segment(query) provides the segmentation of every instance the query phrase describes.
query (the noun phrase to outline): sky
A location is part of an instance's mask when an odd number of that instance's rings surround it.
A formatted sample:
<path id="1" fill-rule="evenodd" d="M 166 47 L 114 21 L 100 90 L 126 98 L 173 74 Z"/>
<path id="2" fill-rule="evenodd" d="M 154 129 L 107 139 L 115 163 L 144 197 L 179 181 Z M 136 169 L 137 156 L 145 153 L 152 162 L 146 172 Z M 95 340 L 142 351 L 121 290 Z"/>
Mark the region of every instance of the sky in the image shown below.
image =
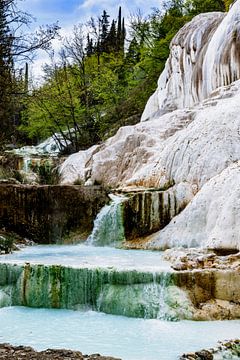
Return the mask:
<path id="1" fill-rule="evenodd" d="M 89 20 L 91 16 L 96 17 L 100 15 L 105 9 L 112 19 L 117 18 L 119 6 L 122 6 L 122 13 L 127 24 L 130 15 L 136 13 L 137 9 L 141 9 L 142 14 L 146 16 L 151 13 L 153 8 L 159 8 L 162 0 L 81 0 L 19 0 L 18 3 L 20 9 L 31 14 L 37 20 L 31 25 L 34 30 L 38 25 L 51 24 L 58 21 L 59 25 L 61 28 L 60 33 L 62 36 L 66 36 L 70 35 L 74 25 L 81 23 L 85 23 Z M 39 52 L 33 64 L 31 65 L 32 71 L 35 77 L 41 76 L 41 66 L 48 61 L 47 53 Z M 56 51 L 60 46 L 59 42 L 54 41 L 53 46 Z"/>

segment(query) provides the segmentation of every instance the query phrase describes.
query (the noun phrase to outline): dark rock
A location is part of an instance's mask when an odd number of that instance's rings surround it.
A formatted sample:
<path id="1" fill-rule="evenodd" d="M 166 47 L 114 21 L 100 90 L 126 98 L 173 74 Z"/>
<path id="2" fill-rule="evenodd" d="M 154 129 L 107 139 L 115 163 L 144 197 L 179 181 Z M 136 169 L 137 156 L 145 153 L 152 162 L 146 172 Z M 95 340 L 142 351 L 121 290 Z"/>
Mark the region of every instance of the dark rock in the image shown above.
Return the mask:
<path id="1" fill-rule="evenodd" d="M 82 353 L 78 351 L 74 351 L 62 349 L 56 350 L 48 349 L 44 351 L 38 352 L 30 347 L 20 346 L 12 346 L 8 344 L 0 344 L 0 359 L 11 360 L 23 360 L 21 359 L 28 360 L 85 360 L 83 359 L 94 360 L 96 359 L 101 360 L 122 360 L 110 357 L 105 357 L 98 354 L 90 355 L 82 355 Z"/>
<path id="2" fill-rule="evenodd" d="M 60 186 L 56 185 L 52 186 L 46 185 L 41 186 L 19 185 L 10 185 L 0 184 L 0 227 L 4 227 L 8 230 L 12 230 L 24 237 L 27 237 L 39 243 L 62 242 L 65 236 L 71 232 L 75 231 L 86 236 L 90 233 L 93 226 L 93 222 L 100 209 L 109 201 L 106 190 L 98 186 L 89 187 L 77 186 Z"/>
<path id="3" fill-rule="evenodd" d="M 123 205 L 124 225 L 126 239 L 130 240 L 151 234 L 165 227 L 171 220 L 175 216 L 184 208 L 184 205 L 178 206 L 174 190 L 171 186 L 169 189 L 159 190 L 152 190 L 138 191 L 128 194 L 129 198 Z"/>
<path id="4" fill-rule="evenodd" d="M 205 350 L 201 350 L 201 351 L 196 352 L 196 354 L 199 360 L 213 360 L 213 356 L 209 351 Z"/>

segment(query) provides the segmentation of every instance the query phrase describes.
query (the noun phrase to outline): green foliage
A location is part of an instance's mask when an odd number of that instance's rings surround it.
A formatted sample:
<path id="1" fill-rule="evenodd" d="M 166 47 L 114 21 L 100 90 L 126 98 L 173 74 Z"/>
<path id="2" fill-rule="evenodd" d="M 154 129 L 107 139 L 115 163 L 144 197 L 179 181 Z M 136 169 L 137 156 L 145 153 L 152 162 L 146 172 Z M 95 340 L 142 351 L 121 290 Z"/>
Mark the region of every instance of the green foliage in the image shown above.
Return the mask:
<path id="1" fill-rule="evenodd" d="M 41 161 L 31 165 L 31 170 L 38 175 L 38 183 L 42 185 L 55 185 L 59 184 L 60 179 L 60 175 L 58 169 L 53 162 L 46 159 L 42 159 Z"/>
<path id="2" fill-rule="evenodd" d="M 28 26 L 32 19 L 30 15 L 18 9 L 18 0 L 0 0 L 0 115 L 1 135 L 0 139 L 2 143 L 9 141 L 15 144 L 17 135 L 16 127 L 20 120 L 20 112 L 24 107 L 23 102 L 28 89 L 28 75 L 27 66 L 22 69 L 22 63 L 30 58 L 36 50 L 40 48 L 45 50 L 49 49 L 50 43 L 57 33 L 59 27 L 55 24 L 45 28 L 41 28 L 33 34 L 28 33 Z"/>
<path id="3" fill-rule="evenodd" d="M 0 235 L 0 251 L 4 251 L 6 254 L 11 253 L 13 248 L 14 242 L 14 237 L 10 235 L 6 235 L 4 236 Z"/>
<path id="4" fill-rule="evenodd" d="M 234 1 L 235 0 L 224 0 L 225 8 L 226 11 L 228 11 L 231 5 Z"/>
<path id="5" fill-rule="evenodd" d="M 57 64 L 53 61 L 51 65 L 45 68 L 45 83 L 39 88 L 34 90 L 25 102 L 20 130 L 33 140 L 41 140 L 57 132 L 64 140 L 62 145 L 63 151 L 69 150 L 69 143 L 71 143 L 70 151 L 77 151 L 88 147 L 114 134 L 120 126 L 133 124 L 140 120 L 140 116 L 149 97 L 155 90 L 158 78 L 164 67 L 169 54 L 169 46 L 172 39 L 179 29 L 195 15 L 201 12 L 212 11 L 222 11 L 229 6 L 231 0 L 170 0 L 159 10 L 155 9 L 150 16 L 144 18 L 139 11 L 131 20 L 130 38 L 127 44 L 124 21 L 120 6 L 117 19 L 111 20 L 105 9 L 99 18 L 89 20 L 90 28 L 87 34 L 81 25 L 75 27 L 72 37 L 65 42 L 61 55 L 61 61 Z"/>
<path id="6" fill-rule="evenodd" d="M 53 169 L 51 165 L 49 164 L 42 164 L 44 165 L 40 165 L 37 170 L 37 174 L 39 175 L 39 182 L 40 184 L 55 185 L 59 183 L 60 176 L 57 169 Z"/>
<path id="7" fill-rule="evenodd" d="M 187 0 L 185 5 L 186 7 L 186 11 L 188 11 L 188 13 L 192 15 L 196 15 L 200 13 L 215 11 L 225 11 L 225 1 L 223 0 Z"/>
<path id="8" fill-rule="evenodd" d="M 12 179 L 16 180 L 21 183 L 23 183 L 23 177 L 19 171 L 8 167 L 9 168 L 7 168 L 0 166 L 0 179 L 3 180 L 7 180 Z"/>
<path id="9" fill-rule="evenodd" d="M 74 183 L 72 184 L 77 185 L 83 186 L 84 184 L 84 182 L 81 178 L 77 178 L 74 182 Z"/>

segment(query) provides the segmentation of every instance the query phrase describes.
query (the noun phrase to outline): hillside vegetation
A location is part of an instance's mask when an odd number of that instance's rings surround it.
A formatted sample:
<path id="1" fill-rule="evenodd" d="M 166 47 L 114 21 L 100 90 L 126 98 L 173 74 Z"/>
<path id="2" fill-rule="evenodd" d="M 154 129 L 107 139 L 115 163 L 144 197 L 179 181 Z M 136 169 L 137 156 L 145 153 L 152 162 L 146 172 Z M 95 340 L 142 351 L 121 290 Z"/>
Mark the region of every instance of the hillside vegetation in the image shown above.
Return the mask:
<path id="1" fill-rule="evenodd" d="M 56 36 L 58 29 L 56 25 L 48 26 L 29 38 L 34 39 L 28 46 L 22 41 L 27 38 L 23 29 L 21 37 L 17 36 L 19 20 L 24 26 L 29 17 L 17 9 L 14 0 L 1 0 L 0 5 L 0 36 L 1 40 L 0 55 L 0 66 L 2 70 L 0 76 L 1 93 L 0 118 L 2 126 L 1 143 L 36 143 L 58 131 L 66 140 L 66 144 L 71 140 L 72 146 L 64 151 L 73 152 L 86 148 L 114 134 L 120 126 L 138 123 L 147 100 L 156 88 L 159 75 L 162 71 L 169 54 L 169 45 L 173 37 L 182 26 L 198 13 L 212 11 L 226 11 L 232 1 L 226 0 L 169 0 L 159 9 L 154 9 L 150 15 L 144 17 L 139 10 L 130 20 L 130 25 L 126 28 L 126 23 L 120 7 L 116 19 L 111 20 L 106 9 L 97 19 L 90 19 L 87 25 L 77 24 L 70 38 L 62 39 L 62 48 L 56 59 L 52 57 L 51 64 L 44 67 L 44 81 L 40 87 L 33 86 L 29 89 L 28 65 L 20 65 L 28 59 L 37 48 L 49 48 L 51 39 Z M 17 12 L 18 20 L 14 19 Z"/>

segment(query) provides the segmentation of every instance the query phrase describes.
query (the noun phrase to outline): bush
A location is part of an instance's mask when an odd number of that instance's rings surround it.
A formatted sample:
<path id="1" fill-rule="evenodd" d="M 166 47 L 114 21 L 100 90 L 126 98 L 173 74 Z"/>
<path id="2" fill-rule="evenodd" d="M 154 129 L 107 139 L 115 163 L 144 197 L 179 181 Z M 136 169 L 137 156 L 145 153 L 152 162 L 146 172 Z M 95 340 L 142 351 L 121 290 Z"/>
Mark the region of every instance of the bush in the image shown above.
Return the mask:
<path id="1" fill-rule="evenodd" d="M 0 251 L 4 251 L 6 255 L 7 254 L 12 252 L 14 240 L 13 236 L 9 235 L 5 237 L 0 235 Z"/>

